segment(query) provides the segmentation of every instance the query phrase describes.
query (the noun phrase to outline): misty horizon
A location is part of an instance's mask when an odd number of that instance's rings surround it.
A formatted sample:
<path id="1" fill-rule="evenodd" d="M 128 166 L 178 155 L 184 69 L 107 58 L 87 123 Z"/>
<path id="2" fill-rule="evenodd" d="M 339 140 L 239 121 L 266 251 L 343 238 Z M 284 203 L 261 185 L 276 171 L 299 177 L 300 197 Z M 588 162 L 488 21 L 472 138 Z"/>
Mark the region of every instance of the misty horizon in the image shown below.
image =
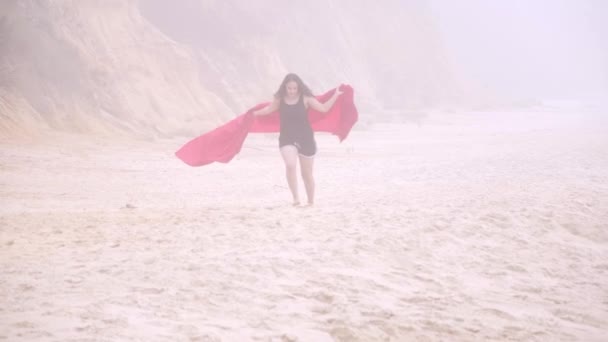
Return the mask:
<path id="1" fill-rule="evenodd" d="M 100 3 L 95 6 L 73 3 L 5 2 L 0 5 L 0 69 L 2 73 L 0 97 L 6 108 L 2 126 L 27 132 L 39 127 L 62 131 L 111 132 L 117 131 L 165 136 L 188 135 L 213 127 L 268 99 L 286 72 L 296 72 L 318 95 L 344 82 L 354 87 L 359 108 L 375 121 L 409 117 L 410 113 L 435 109 L 470 110 L 533 106 L 556 100 L 608 103 L 608 5 L 600 0 L 508 2 L 464 1 L 385 1 L 381 7 L 359 0 L 345 6 L 328 0 L 306 3 L 281 3 L 269 1 L 249 3 L 189 0 L 170 4 L 151 0 L 131 3 Z"/>

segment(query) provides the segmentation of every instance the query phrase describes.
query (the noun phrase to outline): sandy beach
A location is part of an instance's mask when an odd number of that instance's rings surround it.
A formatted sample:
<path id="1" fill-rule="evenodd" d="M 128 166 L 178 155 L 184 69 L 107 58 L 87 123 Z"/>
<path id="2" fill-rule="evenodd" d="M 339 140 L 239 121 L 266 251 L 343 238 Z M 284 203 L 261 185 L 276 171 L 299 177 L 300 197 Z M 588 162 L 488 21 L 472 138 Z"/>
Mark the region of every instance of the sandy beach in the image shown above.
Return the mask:
<path id="1" fill-rule="evenodd" d="M 605 341 L 608 337 L 608 125 L 607 113 L 549 108 L 525 111 L 461 113 L 433 113 L 418 122 L 373 125 L 367 129 L 355 129 L 343 144 L 331 135 L 317 134 L 319 150 L 316 161 L 317 204 L 311 208 L 292 208 L 275 135 L 251 135 L 233 162 L 192 168 L 172 156 L 185 139 L 148 142 L 63 135 L 27 139 L 1 138 L 0 148 L 0 340 L 11 341 Z"/>

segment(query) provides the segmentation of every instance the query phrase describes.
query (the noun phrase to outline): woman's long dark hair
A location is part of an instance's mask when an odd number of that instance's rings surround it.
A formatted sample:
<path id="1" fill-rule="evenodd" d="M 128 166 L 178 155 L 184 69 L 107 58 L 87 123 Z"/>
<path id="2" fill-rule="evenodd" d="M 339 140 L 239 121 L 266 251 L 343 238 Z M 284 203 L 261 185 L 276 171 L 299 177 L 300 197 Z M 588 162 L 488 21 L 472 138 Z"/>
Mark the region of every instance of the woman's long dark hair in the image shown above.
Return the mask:
<path id="1" fill-rule="evenodd" d="M 299 76 L 294 73 L 288 73 L 285 77 L 276 93 L 274 94 L 275 98 L 279 99 L 279 100 L 283 99 L 286 95 L 286 84 L 294 80 L 297 84 L 299 93 L 306 96 L 313 96 L 311 91 L 309 87 L 303 82 Z"/>

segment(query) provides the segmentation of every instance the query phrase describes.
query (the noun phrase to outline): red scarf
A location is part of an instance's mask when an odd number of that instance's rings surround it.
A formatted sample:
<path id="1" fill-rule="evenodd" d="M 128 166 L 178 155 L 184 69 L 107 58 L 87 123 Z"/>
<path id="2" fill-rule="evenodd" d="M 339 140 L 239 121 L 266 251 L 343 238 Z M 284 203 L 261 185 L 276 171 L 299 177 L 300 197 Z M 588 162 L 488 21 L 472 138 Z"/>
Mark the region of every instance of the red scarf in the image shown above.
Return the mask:
<path id="1" fill-rule="evenodd" d="M 185 163 L 191 166 L 201 166 L 215 162 L 228 163 L 240 151 L 245 139 L 250 132 L 259 133 L 280 132 L 280 118 L 278 110 L 270 114 L 262 116 L 254 116 L 253 111 L 261 109 L 270 103 L 260 103 L 232 120 L 188 142 L 174 154 Z M 328 132 L 338 136 L 341 142 L 345 139 L 358 118 L 358 112 L 354 103 L 354 93 L 353 88 L 347 85 L 341 85 L 340 88 L 343 92 L 338 98 L 330 110 L 325 114 L 312 109 L 308 111 L 310 122 L 314 132 Z M 332 89 L 323 94 L 315 97 L 322 103 L 330 99 L 336 89 Z"/>

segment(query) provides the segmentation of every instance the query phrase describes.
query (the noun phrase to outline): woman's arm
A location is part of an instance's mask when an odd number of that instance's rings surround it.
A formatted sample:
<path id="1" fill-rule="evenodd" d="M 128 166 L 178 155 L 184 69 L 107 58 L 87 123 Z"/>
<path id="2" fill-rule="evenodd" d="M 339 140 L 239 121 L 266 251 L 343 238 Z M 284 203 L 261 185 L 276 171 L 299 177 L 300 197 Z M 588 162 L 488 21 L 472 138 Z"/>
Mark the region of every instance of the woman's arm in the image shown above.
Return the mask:
<path id="1" fill-rule="evenodd" d="M 320 103 L 315 97 L 306 97 L 306 100 L 309 108 L 312 108 L 320 112 L 325 113 L 331 109 L 338 97 L 343 92 L 337 87 L 333 95 L 329 100 L 324 103 Z"/>
<path id="2" fill-rule="evenodd" d="M 256 116 L 264 115 L 267 115 L 274 112 L 274 111 L 278 110 L 279 106 L 279 100 L 275 97 L 272 102 L 270 104 L 263 108 L 257 110 L 252 113 Z"/>

